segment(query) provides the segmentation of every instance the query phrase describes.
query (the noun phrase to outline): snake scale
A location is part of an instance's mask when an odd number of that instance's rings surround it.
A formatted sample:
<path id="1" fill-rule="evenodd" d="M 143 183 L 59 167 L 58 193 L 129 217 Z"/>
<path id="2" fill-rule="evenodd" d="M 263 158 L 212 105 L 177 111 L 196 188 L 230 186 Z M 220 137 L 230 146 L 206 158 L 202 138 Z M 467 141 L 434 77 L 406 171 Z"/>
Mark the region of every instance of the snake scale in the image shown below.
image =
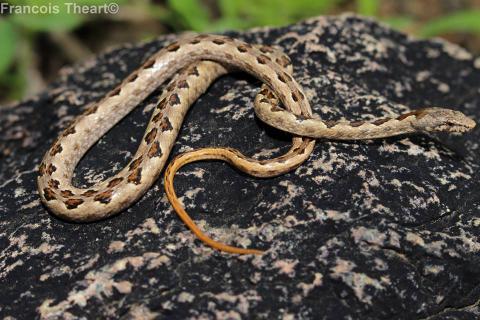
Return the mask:
<path id="1" fill-rule="evenodd" d="M 229 148 L 204 148 L 185 153 L 175 158 L 165 171 L 165 187 L 167 195 L 175 210 L 191 230 L 204 242 L 217 249 L 233 253 L 261 253 L 259 250 L 232 247 L 215 241 L 203 234 L 189 217 L 177 199 L 173 187 L 173 176 L 182 166 L 193 161 L 215 159 L 226 161 L 248 174 L 258 177 L 271 177 L 285 173 L 297 167 L 307 159 L 313 150 L 316 138 L 345 139 L 371 139 L 424 131 L 466 132 L 475 126 L 475 122 L 460 112 L 442 108 L 426 108 L 407 113 L 394 118 L 383 118 L 368 122 L 362 121 L 324 121 L 313 117 L 309 102 L 302 89 L 292 76 L 292 68 L 289 58 L 278 50 L 263 45 L 253 45 L 224 36 L 203 34 L 183 38 L 158 51 L 101 100 L 91 105 L 64 130 L 46 153 L 39 167 L 38 188 L 43 203 L 56 215 L 67 220 L 80 222 L 100 220 L 124 210 L 141 197 L 160 175 L 175 141 L 188 108 L 202 95 L 216 78 L 234 70 L 244 71 L 263 81 L 264 85 L 255 98 L 255 112 L 260 119 L 274 127 L 295 134 L 290 150 L 282 156 L 267 160 L 258 160 L 244 156 L 237 150 Z M 158 87 L 170 78 L 173 78 L 159 99 L 137 151 L 128 165 L 112 177 L 87 188 L 77 188 L 71 183 L 74 171 L 79 161 L 97 141 Z"/>

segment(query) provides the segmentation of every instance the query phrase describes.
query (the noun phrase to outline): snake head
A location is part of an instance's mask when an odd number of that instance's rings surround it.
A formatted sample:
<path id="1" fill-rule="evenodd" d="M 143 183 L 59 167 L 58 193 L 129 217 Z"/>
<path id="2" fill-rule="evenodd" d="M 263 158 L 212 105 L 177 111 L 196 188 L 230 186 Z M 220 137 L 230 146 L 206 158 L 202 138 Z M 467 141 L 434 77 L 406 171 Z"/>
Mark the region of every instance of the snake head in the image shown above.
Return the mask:
<path id="1" fill-rule="evenodd" d="M 447 132 L 454 133 L 463 133 L 472 130 L 476 125 L 475 121 L 468 117 L 466 115 L 459 111 L 443 108 L 432 107 L 430 108 L 422 109 L 414 112 L 416 119 L 411 123 L 417 130 L 426 131 Z"/>

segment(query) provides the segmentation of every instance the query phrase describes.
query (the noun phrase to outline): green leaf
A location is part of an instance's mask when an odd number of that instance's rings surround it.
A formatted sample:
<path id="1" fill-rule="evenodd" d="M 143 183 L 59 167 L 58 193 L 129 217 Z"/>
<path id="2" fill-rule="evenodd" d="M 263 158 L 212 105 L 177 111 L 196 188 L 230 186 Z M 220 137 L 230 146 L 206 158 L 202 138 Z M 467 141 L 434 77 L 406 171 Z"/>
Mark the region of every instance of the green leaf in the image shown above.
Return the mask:
<path id="1" fill-rule="evenodd" d="M 0 74 L 0 84 L 4 87 L 7 92 L 2 92 L 2 98 L 5 98 L 9 100 L 18 100 L 23 97 L 26 85 L 25 77 L 20 72 L 16 71 L 11 73 Z"/>
<path id="2" fill-rule="evenodd" d="M 413 18 L 408 16 L 399 16 L 395 17 L 392 17 L 381 19 L 383 22 L 391 26 L 392 28 L 400 30 L 405 30 L 412 26 L 415 22 Z"/>
<path id="3" fill-rule="evenodd" d="M 219 0 L 218 3 L 222 18 L 226 20 L 231 19 L 235 19 L 239 18 L 242 12 L 241 8 L 242 6 L 242 2 L 240 1 L 224 0 Z"/>
<path id="4" fill-rule="evenodd" d="M 33 15 L 15 15 L 12 20 L 16 23 L 24 27 L 29 30 L 39 32 L 43 31 L 47 32 L 54 31 L 68 31 L 73 29 L 80 25 L 83 21 L 83 18 L 79 15 L 61 13 L 59 14 Z"/>
<path id="5" fill-rule="evenodd" d="M 6 71 L 12 63 L 14 59 L 15 55 L 16 45 L 17 41 L 16 34 L 10 22 L 3 18 L 0 21 L 0 75 L 6 72 Z"/>
<path id="6" fill-rule="evenodd" d="M 248 21 L 251 26 L 261 26 L 266 25 L 275 26 L 284 25 L 296 22 L 299 20 L 326 13 L 342 0 L 315 1 L 309 0 L 297 0 L 293 1 L 287 0 L 243 0 L 241 3 L 242 5 L 239 10 L 241 14 L 240 18 Z"/>
<path id="7" fill-rule="evenodd" d="M 433 20 L 423 25 L 418 34 L 425 37 L 430 37 L 450 32 L 471 32 L 480 33 L 480 10 L 470 10 L 468 11 L 459 11 L 452 14 L 441 17 Z"/>
<path id="8" fill-rule="evenodd" d="M 357 12 L 362 15 L 369 16 L 377 16 L 378 14 L 380 4 L 379 0 L 357 0 Z"/>
<path id="9" fill-rule="evenodd" d="M 220 18 L 212 23 L 209 27 L 209 30 L 215 32 L 219 32 L 227 30 L 244 29 L 248 27 L 249 26 L 247 22 L 247 21 L 241 19 L 233 18 Z"/>
<path id="10" fill-rule="evenodd" d="M 199 0 L 168 0 L 169 7 L 182 19 L 182 24 L 186 27 L 192 29 L 196 31 L 207 31 L 210 23 L 209 14 L 206 8 L 204 8 Z"/>

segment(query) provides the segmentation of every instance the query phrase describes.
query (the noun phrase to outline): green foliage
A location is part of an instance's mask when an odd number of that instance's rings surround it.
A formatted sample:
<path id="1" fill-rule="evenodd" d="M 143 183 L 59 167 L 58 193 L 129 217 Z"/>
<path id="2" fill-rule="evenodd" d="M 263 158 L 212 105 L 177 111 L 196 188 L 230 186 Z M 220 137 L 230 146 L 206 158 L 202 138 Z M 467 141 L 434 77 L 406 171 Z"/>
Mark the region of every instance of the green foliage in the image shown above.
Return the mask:
<path id="1" fill-rule="evenodd" d="M 357 0 L 356 2 L 357 8 L 357 12 L 362 15 L 369 16 L 377 16 L 378 14 L 379 9 L 380 5 L 380 0 Z"/>
<path id="2" fill-rule="evenodd" d="M 420 29 L 419 34 L 424 37 L 430 37 L 439 35 L 443 33 L 458 32 L 467 32 L 480 33 L 480 10 L 473 10 L 469 11 L 462 11 L 456 12 L 452 14 L 435 19 L 428 22 Z"/>
<path id="3" fill-rule="evenodd" d="M 16 24 L 25 28 L 30 31 L 37 32 L 41 32 L 68 31 L 73 29 L 79 26 L 83 21 L 83 17 L 79 15 L 70 14 L 63 10 L 56 14 L 46 14 L 38 15 L 32 14 L 16 15 L 12 16 L 11 20 Z"/>
<path id="4" fill-rule="evenodd" d="M 210 19 L 208 10 L 204 7 L 200 1 L 196 0 L 169 0 L 168 2 L 169 6 L 176 15 L 181 18 L 180 24 L 175 22 L 175 18 L 170 20 L 177 27 L 185 27 L 192 30 L 203 31 L 208 29 Z"/>
<path id="5" fill-rule="evenodd" d="M 237 29 L 237 30 L 260 26 L 276 26 L 287 25 L 314 16 L 337 13 L 350 4 L 355 5 L 356 12 L 362 15 L 375 17 L 398 29 L 414 32 L 418 36 L 429 37 L 454 32 L 467 32 L 480 33 L 480 10 L 459 11 L 422 24 L 411 17 L 403 16 L 381 17 L 381 0 L 169 0 L 163 5 L 151 0 L 77 0 L 68 2 L 74 2 L 78 5 L 99 6 L 114 2 L 120 5 L 127 4 L 125 8 L 142 7 L 146 18 L 155 19 L 175 30 L 191 30 L 199 32 L 212 32 Z M 71 32 L 88 21 L 98 19 L 102 15 L 84 15 L 68 12 L 64 1 L 40 0 L 9 0 L 10 5 L 29 6 L 57 6 L 56 11 L 44 14 L 13 14 L 0 17 L 0 85 L 10 88 L 9 92 L 20 93 L 14 98 L 19 98 L 26 82 L 25 71 L 31 60 L 30 54 L 16 54 L 25 51 L 16 49 L 21 44 L 23 48 L 33 48 L 32 44 L 40 33 Z"/>
<path id="6" fill-rule="evenodd" d="M 15 57 L 16 43 L 17 41 L 13 26 L 8 20 L 2 19 L 0 22 L 0 40 L 1 38 L 0 45 L 0 75 L 4 74 L 12 63 Z"/>
<path id="7" fill-rule="evenodd" d="M 413 25 L 415 20 L 411 17 L 407 16 L 396 16 L 398 17 L 394 17 L 382 19 L 382 21 L 386 23 L 391 26 L 391 27 L 399 30 L 403 30 L 407 29 Z"/>
<path id="8" fill-rule="evenodd" d="M 38 34 L 44 32 L 68 32 L 82 25 L 88 19 L 83 15 L 68 11 L 68 7 L 62 2 L 57 2 L 49 0 L 10 0 L 9 4 L 13 6 L 34 8 L 32 7 L 41 7 L 46 8 L 44 13 L 27 12 L 28 9 L 23 9 L 22 14 L 16 14 L 15 9 L 11 15 L 0 18 L 0 84 L 9 88 L 9 92 L 8 96 L 12 98 L 20 98 L 23 93 L 27 79 L 26 78 L 26 72 L 27 66 L 31 64 L 32 57 L 28 53 L 15 55 L 19 43 L 24 43 L 23 51 L 31 47 L 31 42 L 33 42 Z M 113 1 L 107 0 L 77 0 L 74 2 L 78 5 L 100 6 L 104 4 L 109 4 Z M 10 68 L 15 61 L 16 67 L 13 72 L 9 72 Z M 117 4 L 125 3 L 129 0 L 115 0 Z"/>
<path id="9" fill-rule="evenodd" d="M 289 24 L 305 18 L 326 13 L 341 1 L 336 0 L 324 1 L 300 0 L 293 1 L 285 0 L 245 0 L 237 3 L 236 7 L 232 5 L 228 9 L 229 15 L 239 19 L 246 19 L 246 26 L 263 26 L 261 25 L 277 26 Z M 229 0 L 223 0 L 224 3 Z"/>
<path id="10" fill-rule="evenodd" d="M 279 26 L 289 24 L 316 15 L 325 14 L 337 5 L 341 0 L 316 1 L 308 0 L 244 0 L 240 1 L 226 0 L 217 0 L 220 17 L 216 19 L 211 19 L 209 12 L 201 0 L 169 0 L 168 3 L 175 16 L 180 18 L 182 26 L 199 32 L 224 30 L 229 29 L 243 29 L 258 26 Z"/>

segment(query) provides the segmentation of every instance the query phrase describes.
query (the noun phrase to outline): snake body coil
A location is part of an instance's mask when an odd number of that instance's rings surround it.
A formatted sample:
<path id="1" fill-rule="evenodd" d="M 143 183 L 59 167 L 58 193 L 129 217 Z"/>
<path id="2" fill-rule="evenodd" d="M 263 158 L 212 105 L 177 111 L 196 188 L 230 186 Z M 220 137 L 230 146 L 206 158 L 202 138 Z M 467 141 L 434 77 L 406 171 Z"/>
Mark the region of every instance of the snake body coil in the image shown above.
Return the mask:
<path id="1" fill-rule="evenodd" d="M 171 44 L 154 55 L 100 101 L 93 104 L 64 131 L 46 154 L 39 168 L 38 187 L 42 201 L 53 213 L 65 219 L 75 221 L 92 221 L 105 218 L 125 209 L 142 196 L 159 176 L 170 153 L 187 110 L 216 78 L 228 72 L 233 68 L 245 71 L 262 80 L 265 84 L 255 100 L 255 110 L 260 119 L 275 127 L 304 137 L 294 137 L 291 149 L 284 155 L 274 159 L 260 161 L 246 157 L 236 150 L 227 148 L 211 148 L 197 150 L 180 156 L 167 169 L 165 183 L 167 194 L 175 209 L 191 229 L 204 241 L 217 249 L 237 253 L 259 253 L 255 250 L 238 248 L 217 243 L 201 233 L 181 207 L 173 190 L 173 175 L 184 164 L 198 160 L 215 159 L 225 160 L 245 172 L 258 177 L 270 177 L 290 171 L 307 159 L 314 147 L 314 138 L 323 137 L 337 139 L 370 139 L 420 131 L 435 131 L 464 132 L 474 127 L 475 123 L 460 112 L 441 108 L 428 108 L 405 114 L 395 118 L 385 118 L 367 122 L 329 122 L 312 118 L 311 108 L 303 91 L 291 75 L 291 65 L 288 57 L 267 46 L 256 46 L 223 36 L 209 35 L 197 35 Z M 173 76 L 179 73 L 160 97 L 139 147 L 131 162 L 113 177 L 84 189 L 73 186 L 72 179 L 75 168 L 88 149 L 161 84 Z"/>

